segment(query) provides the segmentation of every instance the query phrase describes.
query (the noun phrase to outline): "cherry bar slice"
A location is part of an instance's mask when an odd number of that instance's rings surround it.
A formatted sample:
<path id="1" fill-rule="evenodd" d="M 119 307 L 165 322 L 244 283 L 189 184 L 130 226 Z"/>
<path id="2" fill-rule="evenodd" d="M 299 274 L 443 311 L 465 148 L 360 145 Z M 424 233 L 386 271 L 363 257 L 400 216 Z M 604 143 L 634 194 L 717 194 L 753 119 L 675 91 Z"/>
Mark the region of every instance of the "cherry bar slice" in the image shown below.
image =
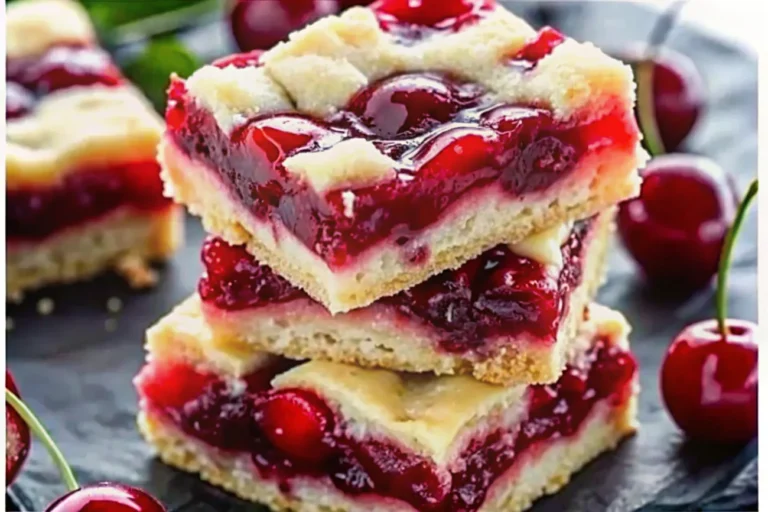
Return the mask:
<path id="1" fill-rule="evenodd" d="M 252 347 L 298 359 L 321 359 L 401 371 L 427 371 L 442 374 L 470 374 L 483 381 L 505 384 L 556 381 L 575 342 L 573 335 L 582 321 L 584 307 L 591 301 L 603 277 L 605 252 L 614 214 L 610 211 L 571 226 L 563 226 L 513 246 L 499 245 L 452 271 L 446 271 L 413 288 L 349 313 L 331 316 L 324 307 L 264 265 L 260 265 L 242 246 L 231 246 L 219 238 L 211 238 L 203 245 L 202 256 L 205 272 L 198 285 L 199 297 L 188 299 L 188 308 L 201 311 L 213 332 L 247 341 Z"/>
<path id="2" fill-rule="evenodd" d="M 334 313 L 346 312 L 405 290 L 444 270 L 457 267 L 500 243 L 515 242 L 563 221 L 585 219 L 638 192 L 637 168 L 644 161 L 633 113 L 634 95 L 630 69 L 591 46 L 578 43 L 547 27 L 538 32 L 491 0 L 451 0 L 435 11 L 422 2 L 385 0 L 316 22 L 257 58 L 236 56 L 202 68 L 185 81 L 176 78 L 170 87 L 161 157 L 175 199 L 203 217 L 212 232 L 232 244 L 244 244 L 247 250 Z"/>
<path id="3" fill-rule="evenodd" d="M 6 25 L 8 48 L 6 60 L 6 201 L 7 297 L 19 299 L 24 292 L 48 284 L 80 280 L 110 268 L 119 268 L 129 261 L 137 272 L 149 261 L 166 259 L 178 245 L 180 228 L 177 208 L 165 197 L 155 150 L 163 127 L 149 104 L 127 83 L 107 52 L 97 46 L 87 13 L 77 3 L 46 0 L 31 0 L 8 7 Z"/>
<path id="4" fill-rule="evenodd" d="M 140 397 L 140 429 L 166 462 L 192 472 L 243 497 L 275 507 L 301 508 L 310 504 L 336 510 L 363 510 L 494 511 L 523 510 L 536 498 L 555 489 L 550 482 L 566 482 L 571 473 L 634 430 L 637 363 L 627 349 L 627 325 L 621 314 L 594 304 L 578 335 L 580 349 L 572 354 L 566 371 L 558 381 L 549 385 L 499 387 L 466 377 L 440 377 L 373 370 L 320 361 L 305 362 L 286 370 L 284 361 L 246 348 L 235 338 L 220 338 L 210 332 L 201 316 L 176 311 L 148 331 L 149 362 L 135 380 Z M 167 396 L 168 390 L 185 389 L 184 398 Z"/>

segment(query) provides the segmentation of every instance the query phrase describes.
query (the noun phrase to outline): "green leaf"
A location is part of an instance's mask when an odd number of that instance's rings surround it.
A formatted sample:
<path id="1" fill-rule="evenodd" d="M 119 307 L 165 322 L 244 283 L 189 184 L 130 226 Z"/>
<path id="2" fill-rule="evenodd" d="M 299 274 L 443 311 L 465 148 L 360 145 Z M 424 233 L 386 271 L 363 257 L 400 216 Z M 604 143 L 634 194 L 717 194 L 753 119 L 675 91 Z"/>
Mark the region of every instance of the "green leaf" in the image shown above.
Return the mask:
<path id="1" fill-rule="evenodd" d="M 142 52 L 123 66 L 123 70 L 127 77 L 143 91 L 158 111 L 164 111 L 166 100 L 166 91 L 171 73 L 175 73 L 183 77 L 187 77 L 203 64 L 200 59 L 175 37 L 171 36 L 151 40 Z"/>
<path id="2" fill-rule="evenodd" d="M 185 8 L 207 0 L 81 0 L 81 3 L 85 6 L 94 22 L 102 30 L 107 31 L 112 28 L 131 22 L 159 14 Z"/>

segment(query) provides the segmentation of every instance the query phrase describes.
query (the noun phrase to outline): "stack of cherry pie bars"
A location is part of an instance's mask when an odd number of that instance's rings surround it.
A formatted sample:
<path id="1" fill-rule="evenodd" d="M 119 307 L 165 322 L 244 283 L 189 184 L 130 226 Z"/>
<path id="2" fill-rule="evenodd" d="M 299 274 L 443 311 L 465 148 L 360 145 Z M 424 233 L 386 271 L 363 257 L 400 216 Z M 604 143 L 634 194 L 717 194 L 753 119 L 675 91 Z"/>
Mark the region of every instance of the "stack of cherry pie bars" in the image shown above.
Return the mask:
<path id="1" fill-rule="evenodd" d="M 633 115 L 634 89 L 631 71 L 593 46 L 568 39 L 549 27 L 538 31 L 490 0 L 438 3 L 385 0 L 318 21 L 271 50 L 231 56 L 203 67 L 186 80 L 172 79 L 160 156 L 167 192 L 201 218 L 210 234 L 202 249 L 204 271 L 196 293 L 147 331 L 148 362 L 135 381 L 141 398 L 140 429 L 165 461 L 243 497 L 282 511 L 516 511 L 528 508 L 537 497 L 559 490 L 576 470 L 635 430 L 637 371 L 626 340 L 629 328 L 621 314 L 591 301 L 603 278 L 614 205 L 637 193 L 644 156 Z"/>

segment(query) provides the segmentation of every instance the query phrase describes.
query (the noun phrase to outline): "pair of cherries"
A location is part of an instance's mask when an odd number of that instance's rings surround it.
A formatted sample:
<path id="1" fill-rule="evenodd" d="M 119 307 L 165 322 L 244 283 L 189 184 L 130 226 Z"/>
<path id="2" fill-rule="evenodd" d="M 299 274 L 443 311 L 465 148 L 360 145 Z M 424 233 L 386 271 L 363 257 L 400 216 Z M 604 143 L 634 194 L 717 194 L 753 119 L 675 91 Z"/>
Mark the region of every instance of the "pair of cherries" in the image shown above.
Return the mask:
<path id="1" fill-rule="evenodd" d="M 32 412 L 19 397 L 18 389 L 10 372 L 6 371 L 6 485 L 10 485 L 17 475 L 29 452 L 31 441 L 31 431 L 43 442 L 59 470 L 68 488 L 69 492 L 48 505 L 45 512 L 167 512 L 157 499 L 140 489 L 116 483 L 101 483 L 83 487 L 79 486 L 70 467 L 46 430 Z"/>
<path id="2" fill-rule="evenodd" d="M 621 239 L 651 284 L 668 292 L 687 294 L 705 287 L 718 275 L 717 318 L 688 326 L 672 341 L 662 363 L 660 382 L 663 399 L 672 418 L 690 438 L 725 443 L 743 443 L 757 436 L 757 390 L 758 386 L 756 326 L 753 322 L 726 318 L 727 277 L 733 245 L 750 203 L 757 194 L 757 181 L 753 182 L 740 206 L 733 179 L 715 163 L 705 157 L 682 154 L 663 154 L 677 149 L 692 129 L 704 105 L 702 80 L 690 60 L 671 51 L 657 52 L 650 61 L 636 56 L 626 59 L 634 65 L 638 83 L 638 115 L 648 148 L 655 157 L 642 172 L 643 181 L 640 196 L 620 205 L 618 224 Z"/>

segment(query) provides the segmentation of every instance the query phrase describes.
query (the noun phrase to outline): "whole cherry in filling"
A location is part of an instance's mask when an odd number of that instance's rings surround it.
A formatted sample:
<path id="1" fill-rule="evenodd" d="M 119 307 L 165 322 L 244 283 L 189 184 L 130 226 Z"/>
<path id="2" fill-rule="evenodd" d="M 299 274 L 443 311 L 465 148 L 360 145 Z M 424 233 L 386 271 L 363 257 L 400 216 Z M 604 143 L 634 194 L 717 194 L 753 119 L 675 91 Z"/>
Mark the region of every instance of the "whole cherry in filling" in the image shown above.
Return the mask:
<path id="1" fill-rule="evenodd" d="M 261 373 L 276 374 L 267 368 L 259 370 L 256 377 L 245 376 L 246 386 L 235 398 L 228 385 L 220 382 L 207 383 L 191 370 L 172 363 L 167 370 L 158 370 L 156 362 L 144 367 L 136 381 L 144 405 L 150 412 L 159 413 L 185 432 L 217 449 L 249 453 L 260 477 L 274 480 L 284 489 L 290 489 L 293 478 L 316 478 L 331 482 L 339 491 L 352 495 L 374 495 L 401 500 L 417 509 L 438 512 L 475 511 L 482 505 L 491 486 L 514 465 L 518 457 L 539 443 L 574 435 L 589 416 L 596 401 L 608 400 L 615 405 L 622 405 L 632 391 L 631 383 L 636 371 L 635 361 L 629 353 L 605 340 L 598 340 L 579 366 L 570 366 L 557 384 L 530 387 L 527 417 L 514 433 L 503 427 L 469 440 L 461 454 L 464 464 L 451 471 L 437 467 L 433 461 L 383 437 L 348 433 L 344 417 L 314 391 L 297 388 L 265 389 Z M 197 390 L 199 397 L 176 405 L 163 395 L 169 389 Z M 235 403 L 245 411 L 234 415 L 230 412 Z M 213 431 L 229 431 L 230 437 L 219 436 Z M 169 388 L 162 384 L 167 379 L 174 381 Z"/>
<path id="2" fill-rule="evenodd" d="M 727 318 L 726 309 L 727 274 L 733 244 L 750 202 L 757 195 L 757 180 L 747 192 L 722 253 L 717 292 L 717 318 L 697 323 L 687 327 L 677 336 L 668 349 L 662 365 L 660 380 L 663 399 L 671 416 L 682 430 L 693 439 L 726 443 L 743 443 L 757 436 L 758 356 L 757 325 L 747 321 Z"/>
<path id="3" fill-rule="evenodd" d="M 624 244 L 643 271 L 650 283 L 683 292 L 689 292 L 709 284 L 717 269 L 726 234 L 733 221 L 736 207 L 736 199 L 733 181 L 722 169 L 708 158 L 686 155 L 666 155 L 653 159 L 642 172 L 643 180 L 640 196 L 621 204 L 618 216 L 619 233 Z"/>

